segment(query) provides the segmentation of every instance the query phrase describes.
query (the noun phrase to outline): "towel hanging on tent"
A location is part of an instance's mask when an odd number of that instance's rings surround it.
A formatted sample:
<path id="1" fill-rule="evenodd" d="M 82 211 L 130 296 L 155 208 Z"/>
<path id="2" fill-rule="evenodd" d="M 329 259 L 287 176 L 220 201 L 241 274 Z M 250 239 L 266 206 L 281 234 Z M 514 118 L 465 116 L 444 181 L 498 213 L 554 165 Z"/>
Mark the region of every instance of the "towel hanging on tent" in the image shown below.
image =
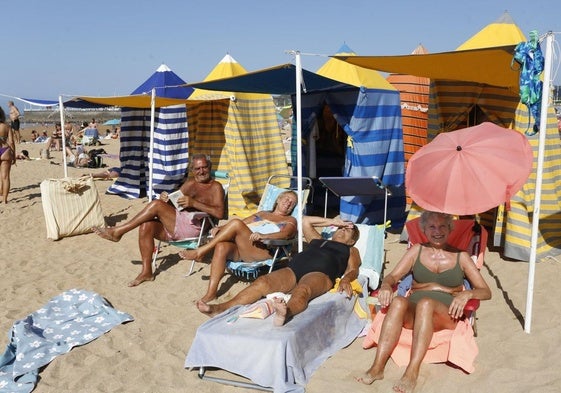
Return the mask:
<path id="1" fill-rule="evenodd" d="M 530 115 L 534 117 L 534 124 L 532 128 L 529 127 L 524 133 L 529 136 L 535 135 L 539 130 L 540 124 L 541 100 L 543 83 L 540 79 L 540 75 L 544 70 L 545 63 L 543 54 L 539 42 L 538 30 L 534 30 L 529 33 L 530 39 L 526 42 L 520 42 L 515 48 L 512 64 L 516 61 L 520 66 L 520 93 L 521 102 L 528 106 Z"/>

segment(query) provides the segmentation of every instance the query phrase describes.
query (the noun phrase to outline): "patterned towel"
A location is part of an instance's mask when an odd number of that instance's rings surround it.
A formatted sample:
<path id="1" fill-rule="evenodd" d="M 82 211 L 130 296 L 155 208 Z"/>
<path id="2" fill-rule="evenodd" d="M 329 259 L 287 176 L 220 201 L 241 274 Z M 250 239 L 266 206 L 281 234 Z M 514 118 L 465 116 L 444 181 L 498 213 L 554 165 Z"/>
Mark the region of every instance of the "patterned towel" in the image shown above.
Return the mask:
<path id="1" fill-rule="evenodd" d="M 37 381 L 39 368 L 48 364 L 57 356 L 68 352 L 75 346 L 86 344 L 112 329 L 115 325 L 134 320 L 131 315 L 115 310 L 106 300 L 96 293 L 83 290 L 71 289 L 51 299 L 45 306 L 24 318 L 15 322 L 9 334 L 9 342 L 4 353 L 0 358 L 0 391 L 23 393 L 31 392 L 34 388 Z"/>

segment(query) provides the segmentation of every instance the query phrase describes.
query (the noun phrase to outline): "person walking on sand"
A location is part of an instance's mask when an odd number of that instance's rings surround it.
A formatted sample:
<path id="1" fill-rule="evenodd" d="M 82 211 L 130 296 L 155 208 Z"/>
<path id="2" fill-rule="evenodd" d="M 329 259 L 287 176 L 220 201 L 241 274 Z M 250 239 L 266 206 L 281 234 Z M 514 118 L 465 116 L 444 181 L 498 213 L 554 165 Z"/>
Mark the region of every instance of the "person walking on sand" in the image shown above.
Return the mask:
<path id="1" fill-rule="evenodd" d="M 128 284 L 131 288 L 145 282 L 154 280 L 151 262 L 155 244 L 154 239 L 169 241 L 198 236 L 202 228 L 202 220 L 197 218 L 192 212 L 204 212 L 219 220 L 224 214 L 224 191 L 222 185 L 217 181 L 211 178 L 211 162 L 205 155 L 199 154 L 190 158 L 189 169 L 193 176 L 187 179 L 180 187 L 183 196 L 179 197 L 178 203 L 183 209 L 179 210 L 169 203 L 168 193 L 163 192 L 158 199 L 151 201 L 134 217 L 126 223 L 113 227 L 97 227 L 91 228 L 95 233 L 105 239 L 118 242 L 122 236 L 135 228 L 139 227 L 139 245 L 142 262 L 142 271 L 135 279 Z"/>
<path id="2" fill-rule="evenodd" d="M 13 101 L 8 101 L 9 111 L 9 115 L 11 123 L 10 125 L 13 131 L 14 135 L 15 143 L 20 143 L 21 141 L 20 124 L 20 116 L 21 116 L 20 112 L 16 106 L 15 105 Z"/>
<path id="3" fill-rule="evenodd" d="M 5 204 L 8 202 L 8 196 L 10 188 L 10 175 L 11 167 L 15 162 L 15 145 L 13 131 L 6 123 L 6 116 L 4 111 L 0 106 L 0 193 L 1 201 Z"/>

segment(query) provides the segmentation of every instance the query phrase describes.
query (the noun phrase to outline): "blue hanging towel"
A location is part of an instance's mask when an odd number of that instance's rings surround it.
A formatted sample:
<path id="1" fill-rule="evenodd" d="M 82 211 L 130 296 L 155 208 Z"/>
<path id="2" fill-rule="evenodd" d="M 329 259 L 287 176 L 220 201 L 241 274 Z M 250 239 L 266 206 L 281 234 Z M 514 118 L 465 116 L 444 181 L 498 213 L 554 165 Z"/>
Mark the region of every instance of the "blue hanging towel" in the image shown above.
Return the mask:
<path id="1" fill-rule="evenodd" d="M 529 127 L 524 133 L 529 136 L 535 135 L 539 130 L 540 124 L 541 100 L 543 83 L 539 78 L 544 69 L 544 59 L 538 39 L 539 38 L 537 29 L 529 32 L 530 38 L 527 42 L 521 42 L 515 47 L 513 61 L 516 61 L 520 66 L 520 94 L 521 102 L 527 106 L 531 115 L 534 119 L 534 124 L 532 128 Z"/>

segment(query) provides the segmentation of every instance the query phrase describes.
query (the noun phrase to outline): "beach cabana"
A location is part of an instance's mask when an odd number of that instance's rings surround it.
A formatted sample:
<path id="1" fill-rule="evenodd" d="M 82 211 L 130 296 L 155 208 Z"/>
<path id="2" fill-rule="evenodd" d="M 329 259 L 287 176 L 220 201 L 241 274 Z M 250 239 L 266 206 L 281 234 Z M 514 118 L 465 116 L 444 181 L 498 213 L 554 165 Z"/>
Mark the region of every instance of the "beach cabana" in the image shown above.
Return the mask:
<path id="1" fill-rule="evenodd" d="M 515 45 L 527 39 L 506 12 L 496 21 L 488 25 L 460 46 L 456 51 L 422 55 L 392 56 L 363 56 L 347 57 L 343 60 L 362 66 L 388 72 L 396 72 L 427 77 L 431 79 L 428 131 L 429 140 L 440 132 L 450 131 L 487 121 L 523 132 L 531 125 L 530 114 L 526 106 L 520 103 L 519 92 L 519 71 L 511 67 Z M 558 215 L 561 210 L 561 174 L 558 169 L 561 165 L 560 141 L 553 107 L 548 107 L 544 153 L 543 184 L 541 191 L 541 209 L 537 249 L 537 260 L 561 254 L 561 220 Z M 512 197 L 509 211 L 499 208 L 493 221 L 493 242 L 495 246 L 502 246 L 505 257 L 526 261 L 530 259 L 533 208 L 535 203 L 535 188 L 539 138 L 538 134 L 527 137 L 534 150 L 534 171 L 521 191 Z"/>
<path id="2" fill-rule="evenodd" d="M 319 141 L 325 140 L 323 149 L 333 146 L 340 151 L 328 149 L 328 161 L 334 161 L 338 154 L 342 158 L 341 165 L 333 175 L 347 177 L 377 177 L 386 185 L 392 187 L 392 194 L 388 199 L 387 214 L 393 225 L 401 226 L 404 216 L 405 206 L 404 187 L 404 159 L 400 101 L 399 92 L 376 71 L 353 65 L 331 57 L 317 70 L 317 74 L 356 87 L 348 92 L 323 92 L 304 97 L 302 101 L 302 134 L 305 139 L 317 128 L 319 132 Z M 342 218 L 354 222 L 368 224 L 382 223 L 386 214 L 383 198 L 365 195 L 341 196 L 339 209 Z M 355 52 L 345 44 L 336 53 L 341 55 L 356 56 Z M 321 176 L 321 166 L 316 173 Z M 331 130 L 339 133 L 339 139 Z M 308 138 L 310 147 L 313 138 Z"/>
<path id="3" fill-rule="evenodd" d="M 157 97 L 181 100 L 173 105 L 159 107 L 155 109 L 153 126 L 151 108 L 122 107 L 121 115 L 120 149 L 121 171 L 119 178 L 108 188 L 107 192 L 129 198 L 137 198 L 146 194 L 149 189 L 150 151 L 153 150 L 152 168 L 152 189 L 155 194 L 174 190 L 184 177 L 187 169 L 187 162 L 188 146 L 186 109 L 184 102 L 192 93 L 193 89 L 178 86 L 185 84 L 183 80 L 163 63 L 149 78 L 132 92 L 132 96 L 143 95 L 151 98 L 153 88 Z"/>
<path id="4" fill-rule="evenodd" d="M 427 143 L 427 134 L 429 91 L 430 79 L 417 76 L 394 73 L 387 76 L 387 81 L 391 83 L 400 93 L 403 135 L 405 161 L 406 166 L 411 156 L 419 149 Z M 428 52 L 424 46 L 420 44 L 410 54 L 427 54 Z M 411 200 L 406 192 L 407 203 L 411 204 Z"/>
<path id="5" fill-rule="evenodd" d="M 370 105 L 376 109 L 375 113 L 381 116 L 388 107 L 393 108 L 389 111 L 399 117 L 399 95 L 394 88 L 392 95 L 379 96 L 374 106 L 369 99 L 376 98 L 374 94 L 367 94 L 359 88 L 334 79 L 325 77 L 303 69 L 301 74 L 302 86 L 305 86 L 305 90 L 302 94 L 302 108 L 315 108 L 321 106 L 326 99 L 326 94 L 331 96 L 333 107 L 338 115 L 343 116 L 344 124 L 349 122 L 354 112 L 360 113 L 365 107 L 355 108 L 359 96 L 364 106 Z M 285 64 L 252 72 L 236 77 L 207 82 L 189 84 L 193 87 L 212 90 L 290 95 L 294 96 L 296 91 L 296 67 L 291 64 Z M 399 174 L 399 159 L 395 160 L 390 149 L 380 152 L 380 156 L 385 157 L 389 163 L 382 168 L 380 173 L 364 172 L 366 176 L 378 176 L 388 184 L 403 183 L 403 169 Z M 356 138 L 357 147 L 363 142 L 372 142 L 364 135 L 364 141 L 359 133 Z M 383 208 L 383 201 L 380 207 L 378 220 L 382 222 Z M 357 155 L 359 160 L 372 158 L 370 157 Z M 306 125 L 306 120 L 301 120 L 302 126 Z M 303 163 L 293 159 L 299 166 Z M 403 165 L 403 156 L 401 152 L 401 165 Z M 382 142 L 386 147 L 390 142 Z M 382 131 L 378 136 L 386 135 Z M 395 123 L 390 123 L 401 129 Z M 388 125 L 386 128 L 394 129 Z M 358 117 L 355 121 L 361 121 Z M 379 126 L 384 127 L 383 122 Z M 398 145 L 402 146 L 402 140 Z M 350 128 L 356 130 L 360 128 Z M 397 166 L 393 164 L 397 161 Z"/>
<path id="6" fill-rule="evenodd" d="M 290 175 L 274 104 L 271 94 L 263 94 L 236 92 L 228 90 L 218 91 L 211 91 L 197 88 L 187 101 L 187 111 L 190 154 L 202 153 L 210 155 L 214 168 L 220 171 L 228 172 L 231 180 L 228 195 L 228 214 L 245 217 L 256 211 L 262 192 L 269 177 L 273 175 Z M 246 69 L 228 53 L 211 71 L 204 80 L 205 82 L 247 74 Z"/>

